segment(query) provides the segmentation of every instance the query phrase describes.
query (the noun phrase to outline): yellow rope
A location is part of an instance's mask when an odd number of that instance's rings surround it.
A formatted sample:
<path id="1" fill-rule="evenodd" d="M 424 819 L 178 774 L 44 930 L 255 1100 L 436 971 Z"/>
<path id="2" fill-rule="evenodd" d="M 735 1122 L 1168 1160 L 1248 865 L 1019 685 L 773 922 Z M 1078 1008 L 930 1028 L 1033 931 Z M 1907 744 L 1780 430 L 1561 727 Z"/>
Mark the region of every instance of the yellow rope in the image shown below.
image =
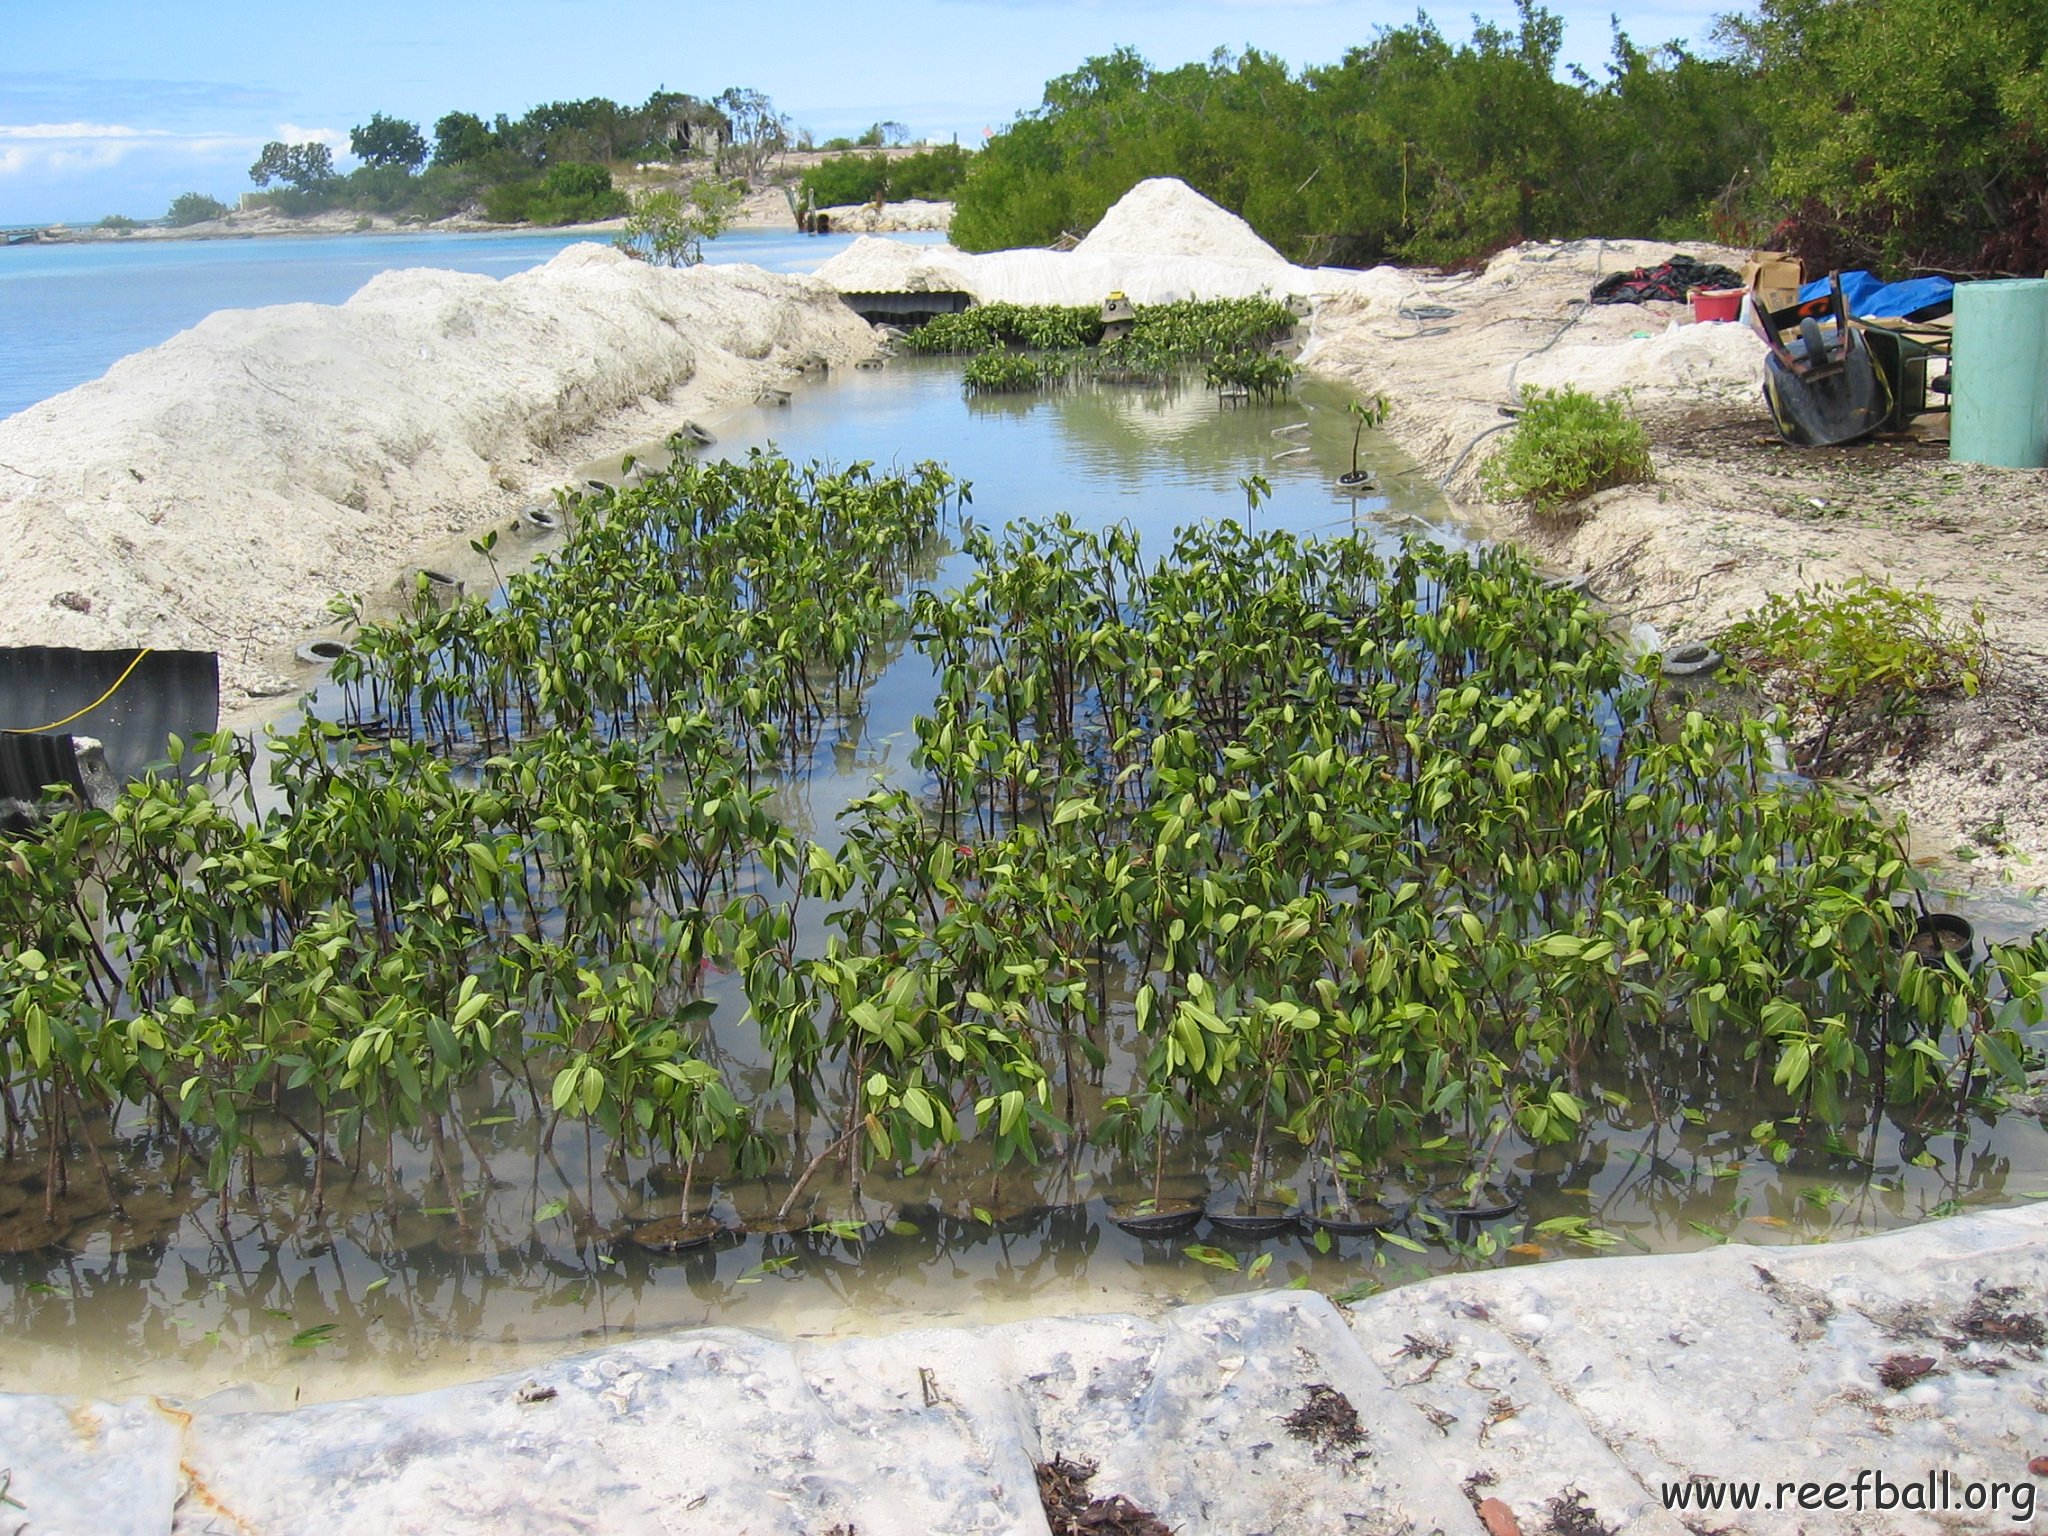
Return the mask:
<path id="1" fill-rule="evenodd" d="M 30 728 L 0 728 L 0 734 L 34 734 L 52 731 L 77 720 L 103 704 L 123 686 L 143 659 L 152 653 L 154 647 L 143 647 L 111 686 L 95 700 L 75 712 L 49 724 Z"/>

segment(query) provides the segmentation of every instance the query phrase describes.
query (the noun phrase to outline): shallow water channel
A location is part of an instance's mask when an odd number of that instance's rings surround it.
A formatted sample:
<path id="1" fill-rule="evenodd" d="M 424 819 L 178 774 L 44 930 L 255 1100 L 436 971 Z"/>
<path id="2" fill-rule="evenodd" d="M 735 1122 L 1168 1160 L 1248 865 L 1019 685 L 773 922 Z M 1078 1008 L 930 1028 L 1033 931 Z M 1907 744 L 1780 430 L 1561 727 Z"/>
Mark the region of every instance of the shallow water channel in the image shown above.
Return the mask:
<path id="1" fill-rule="evenodd" d="M 1100 1152 L 995 1177 L 982 1144 L 966 1142 L 911 1176 L 870 1175 L 861 1193 L 825 1190 L 829 1230 L 749 1235 L 690 1254 L 649 1253 L 626 1236 L 632 1225 L 681 1210 L 681 1177 L 615 1178 L 590 1165 L 578 1134 L 546 1148 L 524 1084 L 475 1084 L 462 1102 L 464 1217 L 452 1210 L 423 1150 L 403 1146 L 357 1183 L 329 1173 L 324 1219 L 315 1220 L 304 1150 L 284 1132 L 224 1201 L 116 1139 L 106 1143 L 132 1193 L 116 1219 L 95 1182 L 75 1179 L 48 1231 L 36 1168 L 0 1168 L 0 1312 L 9 1336 L 0 1389 L 199 1394 L 246 1383 L 265 1401 L 330 1398 L 470 1377 L 633 1332 L 712 1322 L 757 1327 L 788 1337 L 1171 1304 L 1297 1282 L 1340 1294 L 1454 1268 L 1586 1255 L 1840 1238 L 2048 1193 L 2048 1138 L 2037 1115 L 1913 1126 L 1876 1107 L 1852 1108 L 1837 1143 L 1774 1163 L 1759 1153 L 1751 1129 L 1782 1109 L 1733 1061 L 1710 1103 L 1660 1100 L 1654 1061 L 1585 1085 L 1596 1107 L 1576 1144 L 1538 1149 L 1503 1141 L 1494 1171 L 1519 1208 L 1485 1222 L 1434 1215 L 1429 1193 L 1466 1170 L 1416 1159 L 1382 1197 L 1413 1212 L 1387 1236 L 1237 1238 L 1209 1227 L 1166 1241 L 1132 1237 L 1106 1220 L 1105 1202 L 1142 1193 L 1143 1172 Z M 1378 491 L 1355 499 L 1336 490 L 1353 441 L 1342 397 L 1308 387 L 1292 402 L 1223 409 L 1201 388 L 964 400 L 954 364 L 908 360 L 799 386 L 789 404 L 755 406 L 715 423 L 721 455 L 772 445 L 797 460 L 941 461 L 973 486 L 968 515 L 985 525 L 1064 512 L 1091 526 L 1125 519 L 1157 550 L 1176 527 L 1206 518 L 1243 518 L 1305 534 L 1360 528 L 1458 542 L 1477 535 L 1384 441 L 1365 445 Z M 776 810 L 798 833 L 829 841 L 835 814 L 879 783 L 914 785 L 911 720 L 931 697 L 931 671 L 914 651 L 900 655 L 866 696 L 864 713 L 827 723 L 807 771 L 786 781 Z M 1220 1194 L 1242 1149 L 1224 1135 L 1167 1192 Z M 788 1179 L 780 1169 L 773 1184 L 720 1181 L 720 1209 L 772 1209 Z M 2041 919 L 2031 908 L 1985 909 L 1980 927 L 2000 935 Z M 1536 1228 L 1560 1216 L 1584 1220 L 1582 1240 Z M 1256 474 L 1271 490 L 1249 515 L 1243 480 Z M 956 554 L 928 573 L 940 585 L 965 572 Z"/>

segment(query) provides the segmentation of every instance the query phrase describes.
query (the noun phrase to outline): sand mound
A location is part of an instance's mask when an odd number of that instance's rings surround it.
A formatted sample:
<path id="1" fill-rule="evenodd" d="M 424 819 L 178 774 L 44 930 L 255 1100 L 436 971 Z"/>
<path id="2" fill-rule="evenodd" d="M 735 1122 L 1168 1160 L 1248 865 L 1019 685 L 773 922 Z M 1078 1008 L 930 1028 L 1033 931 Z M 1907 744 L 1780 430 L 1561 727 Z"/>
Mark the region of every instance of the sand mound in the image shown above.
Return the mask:
<path id="1" fill-rule="evenodd" d="M 1689 397 L 1755 392 L 1761 383 L 1765 349 L 1760 339 L 1743 324 L 1673 324 L 1655 336 L 1588 345 L 1562 345 L 1521 365 L 1516 377 L 1519 384 L 1556 388 L 1569 384 L 1589 393 L 1606 394 L 1624 390 L 1640 392 L 1682 392 Z"/>
<path id="2" fill-rule="evenodd" d="M 1174 178 L 1154 178 L 1139 182 L 1120 198 L 1075 250 L 1083 257 L 1187 257 L 1259 266 L 1287 266 L 1285 258 L 1254 231 L 1247 222 Z"/>
<path id="3" fill-rule="evenodd" d="M 965 256 L 950 245 L 918 245 L 865 235 L 816 268 L 815 277 L 839 293 L 890 292 L 974 292 L 966 268 L 981 258 Z"/>
<path id="4" fill-rule="evenodd" d="M 231 690 L 262 681 L 300 636 L 323 625 L 331 594 L 379 590 L 408 567 L 426 541 L 476 527 L 560 482 L 576 460 L 667 434 L 690 415 L 746 398 L 809 355 L 841 363 L 872 351 L 872 333 L 823 284 L 746 267 L 649 268 L 603 246 L 575 245 L 539 269 L 504 279 L 421 270 L 381 274 L 345 304 L 220 312 L 161 346 L 124 359 L 102 378 L 0 422 L 0 540 L 10 552 L 0 584 L 0 643 L 106 647 L 140 643 L 218 649 Z"/>
<path id="5" fill-rule="evenodd" d="M 1413 279 L 1383 267 L 1369 272 L 1291 266 L 1244 221 L 1176 180 L 1161 178 L 1138 183 L 1104 217 L 1096 229 L 1071 252 L 1025 249 L 970 255 L 948 245 L 924 247 L 864 238 L 821 266 L 815 275 L 841 292 L 964 292 L 981 302 L 1092 305 L 1118 289 L 1140 304 L 1156 304 L 1188 299 L 1351 295 L 1359 310 L 1386 307 L 1417 291 Z"/>

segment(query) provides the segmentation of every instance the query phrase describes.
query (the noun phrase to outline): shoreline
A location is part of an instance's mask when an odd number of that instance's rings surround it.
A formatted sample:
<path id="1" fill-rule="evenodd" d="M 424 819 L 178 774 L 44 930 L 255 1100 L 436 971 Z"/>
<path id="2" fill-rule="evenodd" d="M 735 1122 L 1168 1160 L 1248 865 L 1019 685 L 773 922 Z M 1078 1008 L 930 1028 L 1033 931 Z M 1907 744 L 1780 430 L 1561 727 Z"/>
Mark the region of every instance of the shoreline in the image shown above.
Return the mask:
<path id="1" fill-rule="evenodd" d="M 500 223 L 457 217 L 430 222 L 406 222 L 375 218 L 367 227 L 357 227 L 360 216 L 352 214 L 281 218 L 238 224 L 238 216 L 177 228 L 147 226 L 124 232 L 105 231 L 92 227 L 49 226 L 34 239 L 0 249 L 85 245 L 155 244 L 164 242 L 287 239 L 321 239 L 359 235 L 497 234 L 547 236 L 608 236 L 625 227 L 623 219 L 557 226 Z"/>
<path id="2" fill-rule="evenodd" d="M 259 209 L 183 226 L 144 224 L 123 231 L 61 222 L 9 227 L 34 237 L 0 245 L 0 250 L 68 245 L 113 245 L 160 242 L 294 238 L 314 239 L 350 235 L 493 234 L 609 238 L 625 228 L 625 217 L 565 225 L 506 224 L 461 214 L 430 221 L 341 210 L 289 217 Z M 835 217 L 834 232 L 867 233 L 945 230 L 951 218 L 951 202 L 913 202 L 857 205 L 817 210 Z M 801 233 L 782 186 L 772 185 L 749 192 L 727 225 L 727 231 L 778 229 Z"/>

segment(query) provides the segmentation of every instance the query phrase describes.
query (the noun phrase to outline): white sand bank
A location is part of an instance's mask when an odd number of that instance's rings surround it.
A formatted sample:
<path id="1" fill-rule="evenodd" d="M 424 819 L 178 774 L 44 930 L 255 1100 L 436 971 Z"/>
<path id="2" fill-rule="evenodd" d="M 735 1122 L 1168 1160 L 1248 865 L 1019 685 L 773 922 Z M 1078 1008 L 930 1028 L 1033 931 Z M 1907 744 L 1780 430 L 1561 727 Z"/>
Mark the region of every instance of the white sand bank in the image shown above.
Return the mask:
<path id="1" fill-rule="evenodd" d="M 561 482 L 575 462 L 668 434 L 686 419 L 742 400 L 807 359 L 845 364 L 874 350 L 871 330 L 816 281 L 730 266 L 660 271 L 601 246 L 575 245 L 539 269 L 502 280 L 427 269 L 381 274 L 342 306 L 295 305 L 218 313 L 163 345 L 126 358 L 101 378 L 0 422 L 0 539 L 9 553 L 0 580 L 0 644 L 154 645 L 218 649 L 229 694 L 265 689 L 298 638 L 324 625 L 329 596 L 387 587 L 430 541 L 482 525 Z"/>

